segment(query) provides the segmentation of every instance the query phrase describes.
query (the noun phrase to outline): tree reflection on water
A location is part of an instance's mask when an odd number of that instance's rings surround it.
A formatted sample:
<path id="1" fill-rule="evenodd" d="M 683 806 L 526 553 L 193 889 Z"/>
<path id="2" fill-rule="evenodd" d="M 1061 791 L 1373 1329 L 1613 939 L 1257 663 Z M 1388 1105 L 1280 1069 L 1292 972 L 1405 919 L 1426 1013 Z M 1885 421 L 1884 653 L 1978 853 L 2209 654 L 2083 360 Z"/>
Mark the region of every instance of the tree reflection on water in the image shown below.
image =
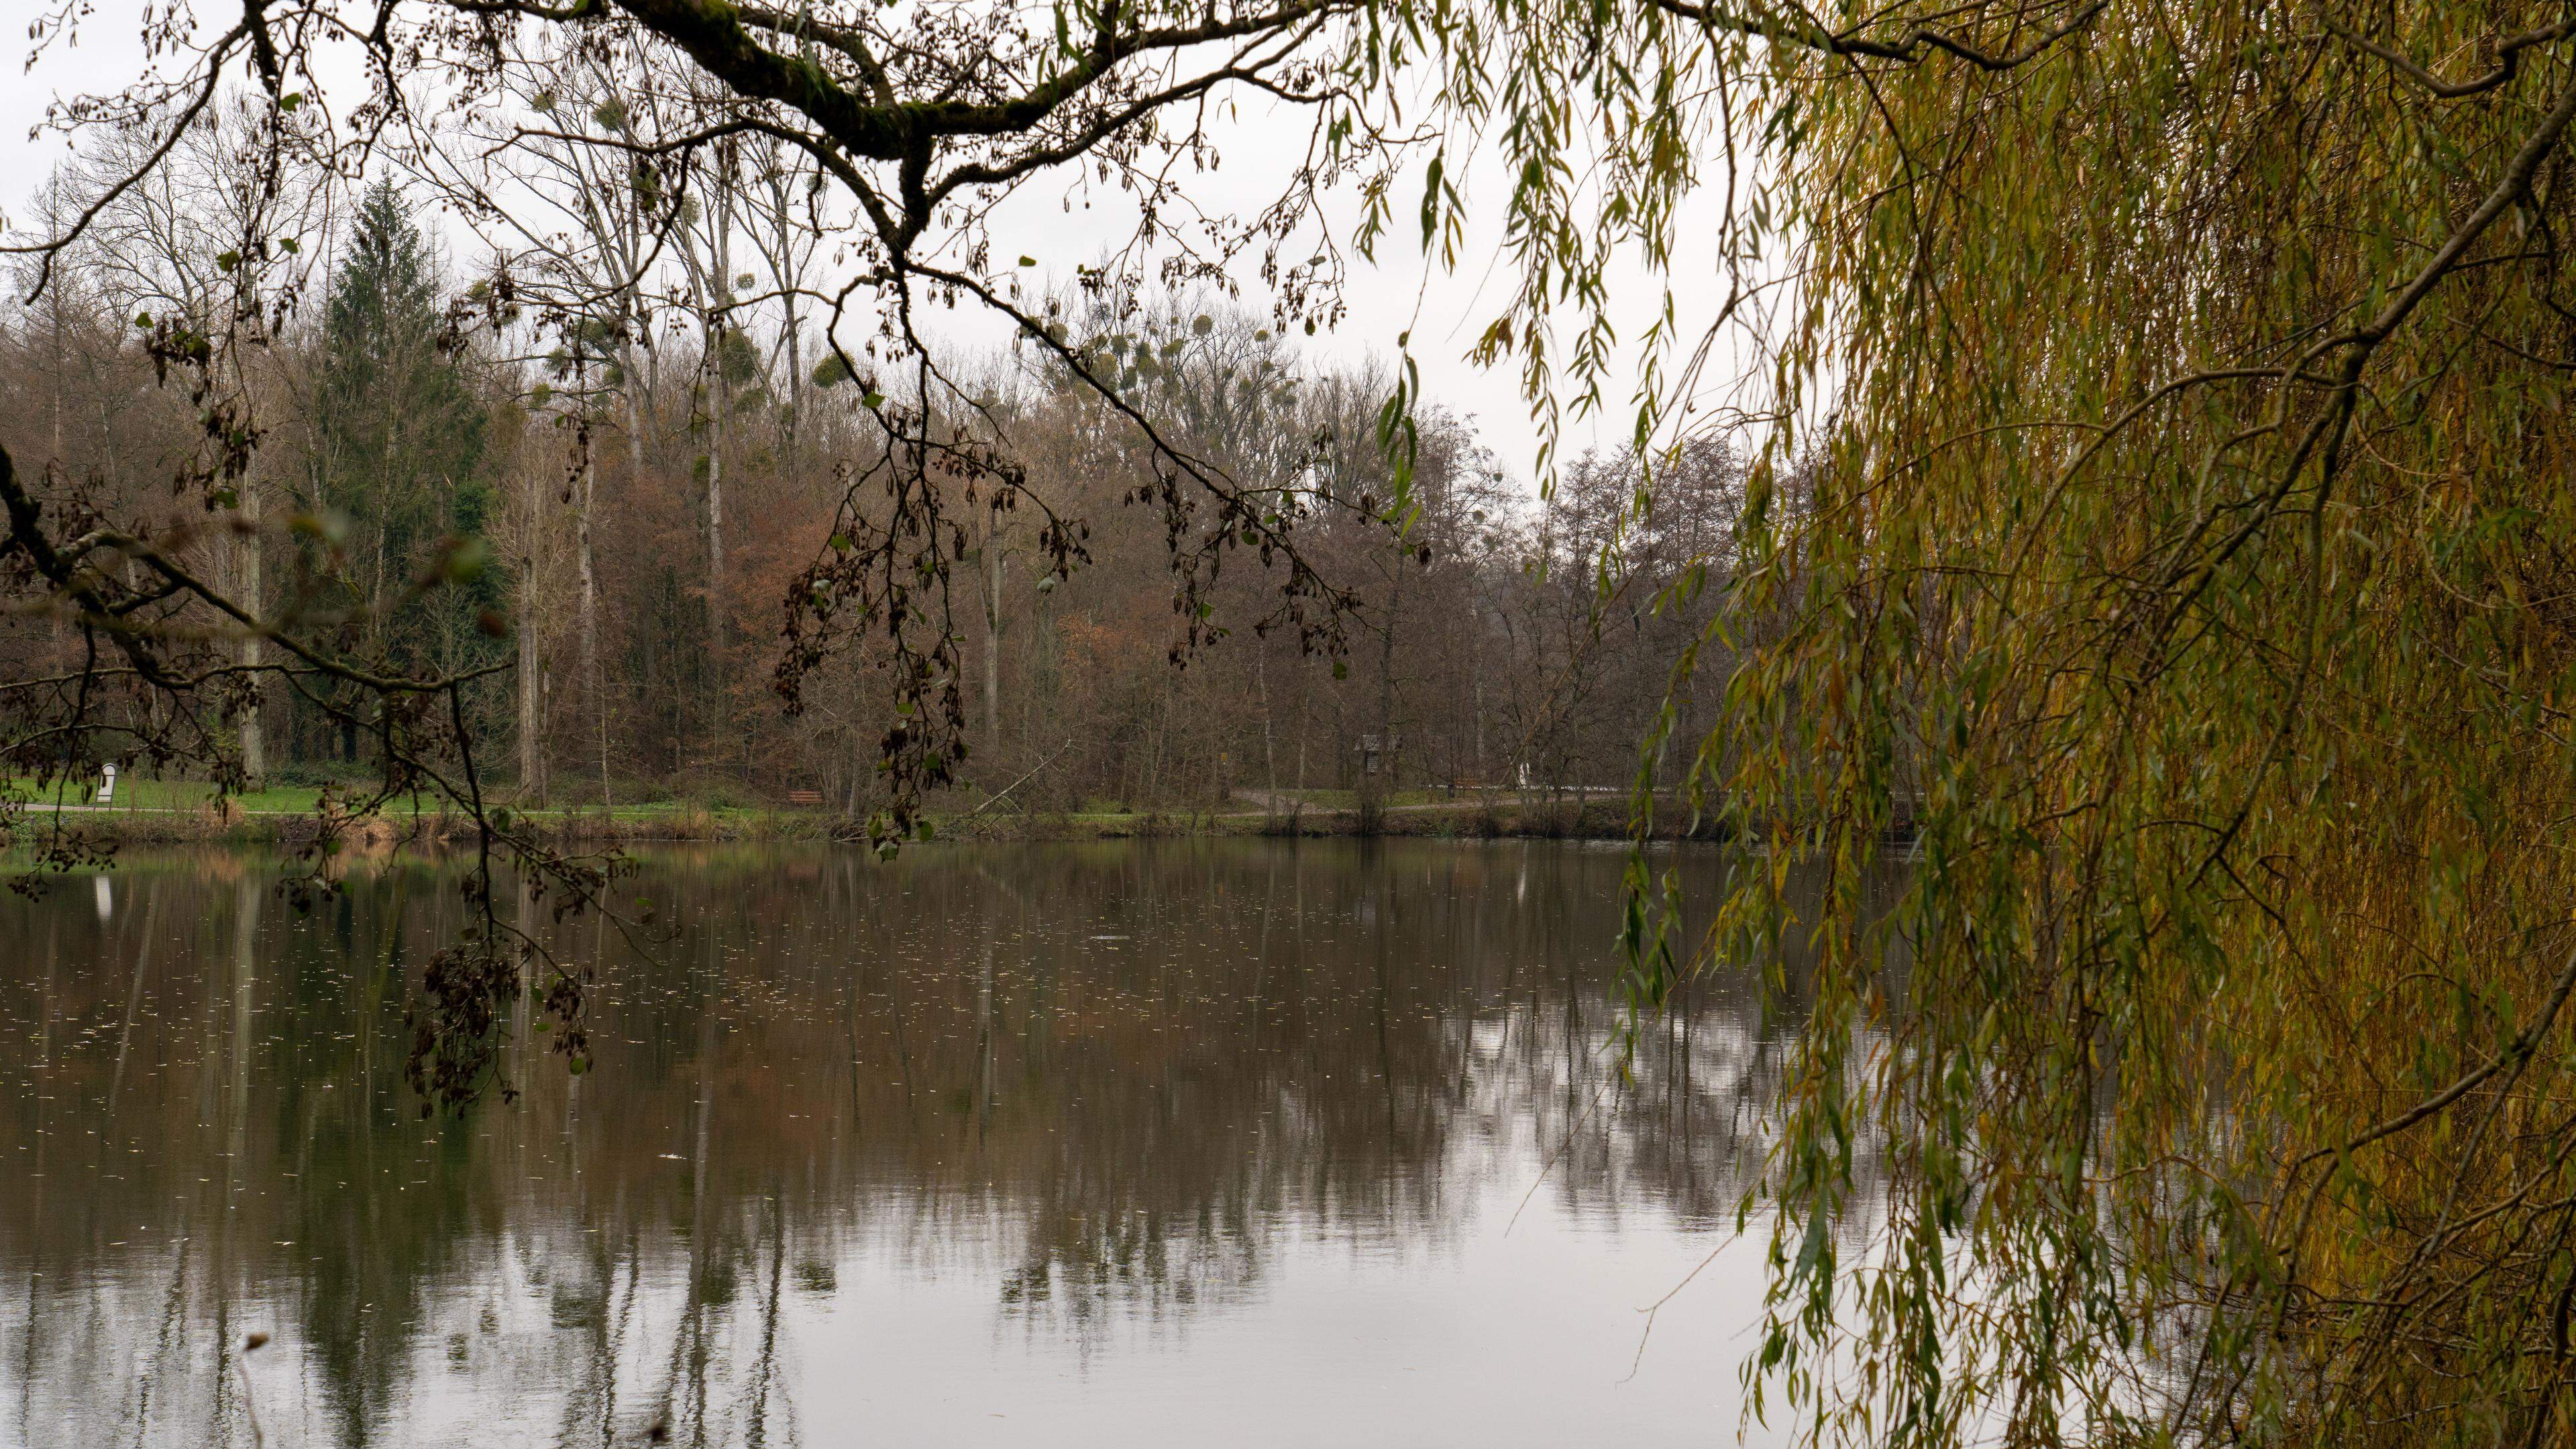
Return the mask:
<path id="1" fill-rule="evenodd" d="M 657 1423 L 681 1444 L 821 1442 L 799 1405 L 855 1371 L 809 1343 L 831 1313 L 970 1313 L 998 1345 L 1062 1366 L 1185 1338 L 1208 1315 L 1258 1314 L 1289 1261 L 1435 1261 L 1522 1208 L 1604 1234 L 1730 1235 L 1779 1035 L 1748 979 L 1712 974 L 1646 1030 L 1623 1077 L 1611 974 L 1619 853 L 1553 844 L 1203 842 L 924 848 L 881 866 L 850 852 L 715 850 L 653 858 L 631 886 L 674 924 L 647 960 L 578 921 L 568 944 L 603 965 L 592 1073 L 576 1079 L 527 1031 L 504 1054 L 522 1100 L 425 1122 L 401 1082 L 406 976 L 462 919 L 438 862 L 371 867 L 308 915 L 279 903 L 262 861 L 216 853 L 130 862 L 96 910 L 87 886 L 0 905 L 0 931 L 27 963 L 5 983 L 6 1285 L 13 1429 L 21 1443 L 249 1443 L 254 1410 L 266 1444 L 627 1443 Z"/>

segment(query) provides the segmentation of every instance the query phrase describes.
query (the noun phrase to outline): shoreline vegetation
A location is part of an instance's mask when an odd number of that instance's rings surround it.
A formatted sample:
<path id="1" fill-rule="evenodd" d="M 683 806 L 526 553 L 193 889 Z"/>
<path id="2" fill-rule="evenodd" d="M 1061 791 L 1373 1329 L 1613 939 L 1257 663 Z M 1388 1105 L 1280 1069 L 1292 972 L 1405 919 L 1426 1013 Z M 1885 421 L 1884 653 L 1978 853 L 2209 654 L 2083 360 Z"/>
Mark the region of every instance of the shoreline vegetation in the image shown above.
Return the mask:
<path id="1" fill-rule="evenodd" d="M 968 805 L 924 810 L 932 840 L 1045 841 L 1202 836 L 1631 839 L 1632 796 L 1608 787 L 1550 790 L 1461 788 L 1402 791 L 1389 796 L 1368 829 L 1354 791 L 1244 791 L 1226 802 L 1148 806 L 1102 801 L 1071 810 L 997 810 Z M 57 826 L 105 845 L 203 844 L 301 846 L 319 831 L 320 790 L 273 786 L 217 801 L 202 782 L 131 781 L 120 784 L 116 802 L 104 806 L 16 794 L 9 850 L 37 844 Z M 513 816 L 536 827 L 551 842 L 565 844 L 766 841 L 865 843 L 863 817 L 838 806 L 679 798 L 602 807 L 595 803 L 513 809 Z M 353 851 L 470 840 L 473 820 L 462 812 L 397 802 L 348 826 L 345 845 Z M 1694 821 L 1683 801 L 1659 795 L 1654 839 L 1720 839 L 1712 821 Z"/>

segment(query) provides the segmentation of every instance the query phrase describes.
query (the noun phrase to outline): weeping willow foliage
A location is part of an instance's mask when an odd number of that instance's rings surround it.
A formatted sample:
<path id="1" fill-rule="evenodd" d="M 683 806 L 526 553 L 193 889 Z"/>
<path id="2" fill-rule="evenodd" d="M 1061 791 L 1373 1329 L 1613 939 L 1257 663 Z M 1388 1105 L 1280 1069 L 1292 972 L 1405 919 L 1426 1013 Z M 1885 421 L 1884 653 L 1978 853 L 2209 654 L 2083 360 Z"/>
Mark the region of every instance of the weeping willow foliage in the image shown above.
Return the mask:
<path id="1" fill-rule="evenodd" d="M 2570 698 L 2576 643 L 2576 513 L 2567 394 L 2576 341 L 2567 268 L 2576 22 L 2520 3 L 1897 4 L 1876 12 L 1458 1 L 1421 10 L 1454 104 L 1505 149 L 1524 285 L 1484 339 L 1526 369 L 1535 396 L 1601 391 L 1611 296 L 1639 268 L 1721 268 L 1755 317 L 1759 468 L 1720 624 L 1683 669 L 1724 670 L 1724 711 L 1696 752 L 1694 803 L 1731 820 L 1749 845 L 1703 941 L 1676 938 L 1669 881 L 1631 873 L 1635 985 L 1649 1004 L 1698 961 L 1813 951 L 1812 1000 L 1752 1221 L 1773 1223 L 1768 1331 L 1748 1369 L 1768 1418 L 1867 1443 L 2576 1443 L 2576 1091 Z M 1657 334 L 1639 434 L 1689 426 L 1673 403 L 1715 368 Z M 1451 199 L 1425 202 L 1425 240 L 1456 233 Z M 1868 889 L 1894 871 L 1903 889 L 1892 913 Z"/>

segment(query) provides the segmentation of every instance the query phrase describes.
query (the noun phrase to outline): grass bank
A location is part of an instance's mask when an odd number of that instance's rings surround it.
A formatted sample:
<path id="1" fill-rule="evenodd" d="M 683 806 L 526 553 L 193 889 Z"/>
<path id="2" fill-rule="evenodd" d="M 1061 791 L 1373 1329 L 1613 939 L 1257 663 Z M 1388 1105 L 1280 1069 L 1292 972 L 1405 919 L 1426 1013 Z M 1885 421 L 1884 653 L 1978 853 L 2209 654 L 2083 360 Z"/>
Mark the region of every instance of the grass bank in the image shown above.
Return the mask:
<path id="1" fill-rule="evenodd" d="M 1135 808 L 1100 805 L 1062 813 L 934 807 L 924 813 L 939 837 L 992 840 L 1083 840 L 1205 835 L 1347 837 L 1366 833 L 1397 837 L 1625 839 L 1631 802 L 1623 795 L 1600 790 L 1583 795 L 1412 791 L 1389 796 L 1370 831 L 1351 791 L 1246 792 L 1246 796 L 1217 805 Z M 111 805 L 17 788 L 10 793 L 25 807 L 17 822 L 18 845 L 34 844 L 57 830 L 119 845 L 214 843 L 298 846 L 315 837 L 321 790 L 308 787 L 270 787 L 221 799 L 203 782 L 139 780 L 121 782 Z M 512 809 L 553 842 L 572 845 L 678 842 L 855 840 L 864 833 L 835 809 L 665 800 L 613 806 Z M 367 848 L 461 842 L 472 835 L 468 819 L 452 811 L 405 800 L 350 828 L 351 844 Z M 1677 835 L 1686 812 L 1670 810 L 1658 835 Z"/>

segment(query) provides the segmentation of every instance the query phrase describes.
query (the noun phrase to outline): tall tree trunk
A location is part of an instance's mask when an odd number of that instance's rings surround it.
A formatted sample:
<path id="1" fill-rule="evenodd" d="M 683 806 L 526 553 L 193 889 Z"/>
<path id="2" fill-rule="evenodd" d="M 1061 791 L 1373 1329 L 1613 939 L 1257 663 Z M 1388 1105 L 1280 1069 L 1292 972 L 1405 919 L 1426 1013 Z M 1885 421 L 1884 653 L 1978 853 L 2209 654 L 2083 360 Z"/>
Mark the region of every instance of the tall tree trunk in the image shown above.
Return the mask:
<path id="1" fill-rule="evenodd" d="M 1256 676 L 1261 713 L 1264 750 L 1264 805 L 1265 823 L 1276 820 L 1278 806 L 1278 786 L 1274 723 L 1271 698 L 1266 681 L 1266 660 L 1269 650 L 1266 640 L 1256 644 L 1255 653 Z"/>
<path id="2" fill-rule="evenodd" d="M 639 487 L 644 466 L 643 440 L 644 412 L 631 380 L 635 375 L 630 367 L 628 374 L 631 383 L 624 399 L 624 408 L 626 413 L 629 466 L 627 486 L 631 496 Z"/>
<path id="3" fill-rule="evenodd" d="M 621 334 L 618 344 L 621 371 L 620 392 L 624 414 L 629 468 L 627 487 L 633 497 L 640 486 L 644 466 L 645 398 L 648 391 L 644 372 L 649 350 L 639 342 L 648 324 L 641 305 L 639 288 L 630 283 L 621 296 Z"/>
<path id="4" fill-rule="evenodd" d="M 1301 818 L 1307 778 L 1307 749 L 1312 727 L 1307 693 L 1304 687 L 1306 670 L 1302 655 L 1298 662 L 1299 700 L 1296 759 L 1291 811 L 1292 823 Z"/>
<path id="5" fill-rule="evenodd" d="M 592 515 L 595 498 L 595 470 L 585 441 L 576 519 L 577 572 L 579 581 L 582 666 L 596 724 L 602 808 L 612 805 L 608 767 L 609 709 L 599 645 L 599 610 L 592 535 Z"/>
<path id="6" fill-rule="evenodd" d="M 1490 787 L 1492 783 L 1487 770 L 1485 740 L 1485 679 L 1482 661 L 1471 652 L 1466 662 L 1472 685 L 1472 710 L 1470 722 L 1472 746 L 1472 773 L 1480 788 Z"/>
<path id="7" fill-rule="evenodd" d="M 708 665 L 711 678 L 710 723 L 726 718 L 729 642 L 725 616 L 726 583 L 723 487 L 729 415 L 729 383 L 725 359 L 734 281 L 731 253 L 735 217 L 736 155 L 730 142 L 717 144 L 717 170 L 706 198 L 704 238 L 693 238 L 686 259 L 702 333 L 701 365 L 707 389 L 708 447 L 706 454 L 706 596 Z M 703 239 L 704 255 L 696 255 L 696 241 Z"/>
<path id="8" fill-rule="evenodd" d="M 519 777 L 521 799 L 542 806 L 546 797 L 541 655 L 538 645 L 538 613 L 537 542 L 543 514 L 543 491 L 536 468 L 526 469 L 523 486 L 524 515 L 522 522 L 523 551 L 520 562 L 517 682 Z"/>
<path id="9" fill-rule="evenodd" d="M 1001 740 L 1001 716 L 999 698 L 999 669 L 1002 629 L 1002 592 L 1006 560 L 1000 545 L 998 516 L 989 514 L 984 549 L 984 607 L 983 692 L 985 741 L 988 754 L 998 759 Z"/>
<path id="10" fill-rule="evenodd" d="M 783 326 L 788 365 L 788 401 L 781 455 L 790 477 L 795 477 L 801 462 L 798 454 L 807 379 L 802 365 L 801 326 L 794 297 L 791 293 L 785 300 Z"/>
<path id="11" fill-rule="evenodd" d="M 725 550 L 724 546 L 723 471 L 727 425 L 726 388 L 719 359 L 715 364 L 716 375 L 711 381 L 709 451 L 707 457 L 707 525 L 708 571 L 707 602 L 710 656 L 721 691 L 728 643 L 723 603 L 725 592 Z M 711 346 L 717 335 L 710 333 Z"/>
<path id="12" fill-rule="evenodd" d="M 255 631 L 244 638 L 239 653 L 250 697 L 240 723 L 242 766 L 247 781 L 254 787 L 266 777 L 266 759 L 261 702 L 264 681 L 258 671 L 264 660 L 264 641 Z M 255 619 L 262 616 L 262 541 L 257 530 L 260 517 L 256 481 L 246 477 L 243 481 L 241 511 L 248 530 L 236 538 L 240 554 L 240 585 L 243 604 Z"/>
<path id="13" fill-rule="evenodd" d="M 729 695 L 729 637 L 725 612 L 726 580 L 724 533 L 723 471 L 728 414 L 721 352 L 711 358 L 710 424 L 707 479 L 707 612 L 710 709 L 707 721 L 711 745 L 730 734 L 740 744 L 746 764 L 748 759 L 748 734 L 722 727 L 731 714 Z M 719 341 L 721 334 L 711 328 L 708 336 L 711 347 Z M 675 748 L 675 766 L 685 767 L 685 757 Z"/>
<path id="14" fill-rule="evenodd" d="M 1386 794 L 1392 787 L 1398 756 L 1394 731 L 1393 641 L 1401 605 L 1406 564 L 1400 549 L 1392 560 L 1393 577 L 1387 614 L 1381 626 L 1376 723 L 1378 750 L 1373 754 L 1364 753 L 1358 795 L 1358 828 L 1363 835 L 1376 835 L 1382 828 Z"/>

